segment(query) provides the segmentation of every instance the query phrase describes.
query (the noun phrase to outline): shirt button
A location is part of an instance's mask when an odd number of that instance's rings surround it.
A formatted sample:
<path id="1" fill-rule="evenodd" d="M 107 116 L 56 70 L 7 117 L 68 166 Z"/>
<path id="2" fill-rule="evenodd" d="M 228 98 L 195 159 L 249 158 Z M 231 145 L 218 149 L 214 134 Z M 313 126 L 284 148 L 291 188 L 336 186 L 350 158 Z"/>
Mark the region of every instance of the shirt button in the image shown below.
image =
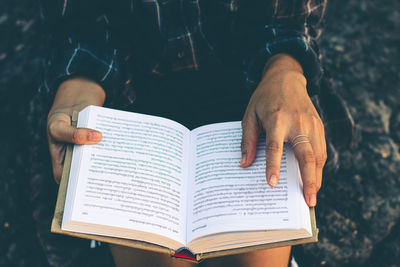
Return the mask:
<path id="1" fill-rule="evenodd" d="M 179 58 L 183 58 L 184 56 L 184 52 L 180 51 L 182 52 L 178 52 L 177 57 Z"/>

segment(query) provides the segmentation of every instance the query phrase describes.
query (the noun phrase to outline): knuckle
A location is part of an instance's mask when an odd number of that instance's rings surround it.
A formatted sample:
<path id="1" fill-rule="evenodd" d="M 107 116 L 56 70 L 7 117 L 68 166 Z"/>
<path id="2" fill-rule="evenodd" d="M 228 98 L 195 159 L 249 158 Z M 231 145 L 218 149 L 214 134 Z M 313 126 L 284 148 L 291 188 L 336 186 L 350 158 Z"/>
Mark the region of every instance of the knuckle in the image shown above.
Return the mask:
<path id="1" fill-rule="evenodd" d="M 56 133 L 56 128 L 57 126 L 55 122 L 53 121 L 54 122 L 49 122 L 47 127 L 48 131 L 48 133 L 51 135 L 49 136 L 54 136 Z"/>
<path id="2" fill-rule="evenodd" d="M 245 115 L 241 122 L 242 130 L 242 139 L 244 140 L 253 137 L 253 136 L 258 134 L 259 129 L 258 128 L 257 122 L 253 119 Z"/>
<path id="3" fill-rule="evenodd" d="M 72 138 L 72 142 L 78 144 L 82 144 L 84 141 L 84 135 L 80 133 L 82 132 L 77 129 L 74 129 L 73 132 Z"/>
<path id="4" fill-rule="evenodd" d="M 266 144 L 266 148 L 267 152 L 271 152 L 276 153 L 281 151 L 281 146 L 278 141 L 272 140 L 274 141 L 270 141 Z"/>
<path id="5" fill-rule="evenodd" d="M 312 151 L 308 151 L 304 153 L 301 158 L 303 165 L 315 165 L 316 163 L 316 159 Z"/>
<path id="6" fill-rule="evenodd" d="M 317 185 L 315 181 L 309 181 L 305 183 L 305 187 L 307 191 L 312 192 L 316 192 L 317 190 Z"/>
<path id="7" fill-rule="evenodd" d="M 322 156 L 324 155 L 318 155 L 315 157 L 316 165 L 318 168 L 322 168 L 324 166 L 326 159 Z"/>
<path id="8" fill-rule="evenodd" d="M 324 163 L 326 162 L 328 157 L 326 152 L 325 151 L 322 155 L 322 159 Z"/>
<path id="9" fill-rule="evenodd" d="M 283 111 L 279 108 L 278 108 L 270 115 L 271 121 L 273 121 L 275 123 L 281 122 L 283 120 L 284 116 L 285 116 Z"/>
<path id="10" fill-rule="evenodd" d="M 244 151 L 248 149 L 253 146 L 253 145 L 257 143 L 257 135 L 253 133 L 243 133 L 241 143 L 241 147 L 242 151 Z"/>

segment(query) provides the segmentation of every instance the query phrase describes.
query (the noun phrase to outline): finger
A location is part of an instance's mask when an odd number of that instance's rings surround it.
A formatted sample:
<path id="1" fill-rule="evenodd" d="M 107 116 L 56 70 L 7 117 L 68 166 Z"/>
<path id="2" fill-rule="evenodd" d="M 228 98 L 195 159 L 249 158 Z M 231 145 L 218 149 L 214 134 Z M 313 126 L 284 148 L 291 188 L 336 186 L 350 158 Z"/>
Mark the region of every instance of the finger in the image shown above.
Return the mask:
<path id="1" fill-rule="evenodd" d="M 315 152 L 316 158 L 316 163 L 317 193 L 320 189 L 322 184 L 323 174 L 323 169 L 327 159 L 325 136 L 323 127 L 322 123 L 320 123 L 319 130 L 317 136 L 315 137 L 316 141 L 315 139 L 316 145 L 318 142 L 318 145 L 314 147 L 313 148 Z"/>
<path id="2" fill-rule="evenodd" d="M 310 140 L 312 148 L 314 153 L 315 159 L 315 164 L 316 186 L 316 192 L 318 192 L 321 186 L 322 182 L 322 177 L 323 167 L 325 163 L 326 159 L 324 155 L 321 138 L 322 139 L 324 139 L 319 126 L 315 125 L 314 130 L 310 136 Z"/>
<path id="3" fill-rule="evenodd" d="M 325 132 L 323 123 L 321 121 L 320 132 L 320 138 L 322 153 L 323 164 L 321 172 L 321 179 L 320 183 L 321 183 L 318 188 L 319 189 L 321 188 L 323 176 L 323 169 L 326 163 L 327 159 L 327 148 L 325 136 Z"/>
<path id="4" fill-rule="evenodd" d="M 60 166 L 53 161 L 52 160 L 53 173 L 53 177 L 56 183 L 59 184 L 60 184 L 62 173 L 62 166 Z"/>
<path id="5" fill-rule="evenodd" d="M 250 112 L 246 112 L 244 117 L 242 120 L 242 136 L 241 149 L 242 155 L 240 163 L 241 167 L 248 167 L 253 161 L 256 155 L 257 143 L 258 138 L 259 134 L 259 126 L 255 115 Z"/>
<path id="6" fill-rule="evenodd" d="M 279 179 L 281 162 L 283 150 L 284 136 L 283 131 L 275 127 L 275 128 L 266 131 L 266 175 L 267 181 L 271 187 L 277 186 Z"/>
<path id="7" fill-rule="evenodd" d="M 61 179 L 63 168 L 65 156 L 66 146 L 64 145 L 58 145 L 50 144 L 50 153 L 52 162 L 53 172 L 53 176 L 57 184 L 59 184 Z"/>
<path id="8" fill-rule="evenodd" d="M 55 120 L 50 122 L 48 127 L 50 136 L 55 140 L 59 142 L 62 142 L 78 144 L 95 144 L 101 141 L 102 137 L 101 132 L 92 129 L 82 128 L 77 128 L 72 126 L 67 122 L 63 120 Z"/>
<path id="9" fill-rule="evenodd" d="M 294 147 L 294 152 L 296 157 L 299 162 L 300 170 L 302 178 L 303 183 L 303 187 L 305 199 L 308 205 L 312 207 L 316 205 L 316 195 L 317 191 L 316 174 L 315 170 L 316 162 L 314 153 L 311 145 L 308 141 L 303 143 L 300 143 Z"/>

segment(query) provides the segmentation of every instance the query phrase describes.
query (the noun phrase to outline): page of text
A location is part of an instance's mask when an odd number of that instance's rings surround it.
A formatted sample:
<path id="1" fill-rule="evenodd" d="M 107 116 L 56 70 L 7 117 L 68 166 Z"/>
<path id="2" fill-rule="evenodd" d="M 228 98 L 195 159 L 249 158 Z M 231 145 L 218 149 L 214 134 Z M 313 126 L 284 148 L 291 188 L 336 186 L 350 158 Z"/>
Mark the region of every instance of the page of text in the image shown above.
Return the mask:
<path id="1" fill-rule="evenodd" d="M 295 208 L 298 197 L 301 192 L 298 180 L 298 173 L 294 165 L 287 162 L 295 163 L 294 156 L 290 146 L 284 146 L 279 183 L 276 187 L 272 188 L 266 183 L 265 168 L 265 138 L 260 138 L 258 143 L 256 159 L 251 166 L 245 169 L 240 167 L 241 149 L 241 138 L 242 132 L 240 122 L 231 122 L 208 125 L 192 130 L 191 145 L 192 150 L 191 155 L 192 163 L 190 167 L 191 177 L 194 181 L 189 181 L 190 189 L 188 196 L 188 240 L 192 240 L 200 236 L 218 232 L 233 231 L 287 228 L 296 228 L 295 221 L 298 215 Z"/>
<path id="2" fill-rule="evenodd" d="M 80 221 L 138 230 L 147 232 L 158 233 L 183 243 L 185 239 L 186 229 L 186 177 L 188 173 L 188 168 L 183 159 L 188 158 L 189 130 L 177 123 L 163 118 L 107 109 L 91 106 L 89 122 L 85 127 L 96 129 L 102 132 L 103 138 L 99 144 L 90 146 L 81 146 L 83 153 L 74 208 L 73 219 Z"/>

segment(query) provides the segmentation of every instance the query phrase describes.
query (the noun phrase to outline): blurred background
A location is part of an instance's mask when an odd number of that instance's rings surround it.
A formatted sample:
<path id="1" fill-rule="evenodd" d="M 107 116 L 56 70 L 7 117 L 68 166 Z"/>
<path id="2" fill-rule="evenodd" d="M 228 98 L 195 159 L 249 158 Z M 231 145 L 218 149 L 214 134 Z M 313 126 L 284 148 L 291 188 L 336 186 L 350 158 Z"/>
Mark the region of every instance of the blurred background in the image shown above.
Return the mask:
<path id="1" fill-rule="evenodd" d="M 320 241 L 316 244 L 300 246 L 293 249 L 300 266 L 400 266 L 400 65 L 400 2 L 396 0 L 383 0 L 377 1 L 355 0 L 341 1 L 330 0 L 325 19 L 325 31 L 320 42 L 326 75 L 322 84 L 322 90 L 341 97 L 354 121 L 353 138 L 348 145 L 337 144 L 338 168 L 330 168 L 325 172 L 323 186 L 320 192 L 317 213 Z M 81 266 L 107 266 L 109 257 L 104 247 L 69 253 L 67 244 L 64 257 L 70 260 L 57 259 L 57 243 L 65 242 L 57 238 L 52 241 L 55 247 L 42 248 L 33 219 L 52 211 L 37 212 L 35 196 L 31 194 L 30 186 L 32 167 L 28 156 L 33 138 L 28 134 L 27 119 L 32 109 L 29 104 L 40 83 L 42 57 L 45 53 L 42 28 L 37 1 L 17 0 L 0 0 L 0 117 L 1 121 L 0 144 L 0 266 L 45 266 Z M 330 136 L 351 135 L 341 129 L 330 129 Z M 53 183 L 49 190 L 49 194 L 54 194 L 56 187 Z M 336 101 L 329 104 L 334 111 Z M 89 248 L 86 240 L 83 246 Z M 47 166 L 46 158 L 42 166 Z"/>

